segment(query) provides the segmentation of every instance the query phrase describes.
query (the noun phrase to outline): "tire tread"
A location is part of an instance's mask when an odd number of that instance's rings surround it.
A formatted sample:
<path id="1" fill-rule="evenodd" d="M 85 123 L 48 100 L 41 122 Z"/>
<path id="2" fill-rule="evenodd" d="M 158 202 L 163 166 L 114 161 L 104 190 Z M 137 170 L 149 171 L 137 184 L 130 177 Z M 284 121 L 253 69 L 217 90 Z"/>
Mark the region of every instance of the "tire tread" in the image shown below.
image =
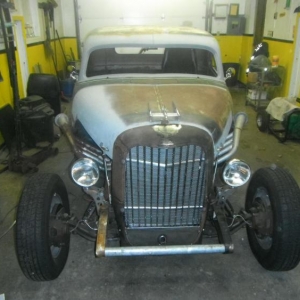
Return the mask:
<path id="1" fill-rule="evenodd" d="M 16 242 L 17 257 L 21 268 L 25 276 L 30 279 L 36 281 L 42 281 L 55 279 L 60 274 L 55 274 L 49 265 L 49 255 L 51 255 L 50 250 L 47 246 L 47 236 L 43 232 L 45 231 L 46 221 L 45 216 L 47 212 L 45 205 L 45 198 L 49 193 L 49 188 L 53 185 L 57 184 L 61 186 L 62 182 L 59 176 L 55 174 L 35 174 L 27 181 L 22 194 L 17 213 Z M 67 211 L 69 210 L 68 203 L 65 203 Z"/>
<path id="2" fill-rule="evenodd" d="M 267 187 L 272 189 L 271 195 L 269 194 L 273 209 L 274 221 L 276 228 L 273 228 L 273 244 L 268 254 L 260 253 L 258 245 L 255 242 L 253 232 L 249 226 L 247 229 L 249 241 L 252 251 L 259 261 L 266 269 L 276 271 L 290 270 L 294 268 L 298 265 L 300 258 L 300 190 L 294 178 L 284 169 L 278 167 L 274 168 L 263 168 L 258 170 L 254 175 L 249 185 L 248 190 L 258 186 L 258 182 L 263 182 L 269 186 Z M 246 202 L 252 200 L 247 198 Z"/>

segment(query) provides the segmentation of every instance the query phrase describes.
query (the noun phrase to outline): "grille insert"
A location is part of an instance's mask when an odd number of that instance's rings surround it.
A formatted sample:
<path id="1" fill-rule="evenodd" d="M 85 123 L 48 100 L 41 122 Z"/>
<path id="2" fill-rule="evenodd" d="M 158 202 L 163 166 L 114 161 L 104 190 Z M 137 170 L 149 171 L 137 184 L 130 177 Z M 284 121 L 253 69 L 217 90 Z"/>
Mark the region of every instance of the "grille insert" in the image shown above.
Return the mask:
<path id="1" fill-rule="evenodd" d="M 142 146 L 138 146 L 130 149 L 126 159 L 125 202 L 125 223 L 127 228 L 140 227 L 161 227 L 184 226 L 199 226 L 201 219 L 201 214 L 205 192 L 206 175 L 205 170 L 205 152 L 198 146 L 191 145 L 173 148 L 154 148 Z"/>

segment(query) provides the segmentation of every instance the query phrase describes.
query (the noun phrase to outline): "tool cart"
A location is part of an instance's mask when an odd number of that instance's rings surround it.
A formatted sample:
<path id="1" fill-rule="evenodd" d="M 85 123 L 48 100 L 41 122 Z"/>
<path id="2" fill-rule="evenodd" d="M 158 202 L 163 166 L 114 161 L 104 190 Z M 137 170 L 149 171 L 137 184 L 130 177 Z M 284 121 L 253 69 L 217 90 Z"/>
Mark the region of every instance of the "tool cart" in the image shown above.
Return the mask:
<path id="1" fill-rule="evenodd" d="M 256 118 L 256 122 L 258 129 L 262 132 L 267 132 L 273 134 L 280 142 L 284 142 L 288 139 L 299 140 L 300 138 L 300 106 L 299 99 L 293 98 L 277 97 L 270 101 L 270 102 L 266 109 L 262 109 L 258 110 Z"/>
<path id="2" fill-rule="evenodd" d="M 263 54 L 253 55 L 249 63 L 247 71 L 248 80 L 247 81 L 246 100 L 245 105 L 252 105 L 256 111 L 261 108 L 265 107 L 269 104 L 269 100 L 273 98 L 276 91 L 282 87 L 283 81 L 285 74 L 285 68 L 277 64 L 272 66 L 271 62 L 267 56 Z"/>

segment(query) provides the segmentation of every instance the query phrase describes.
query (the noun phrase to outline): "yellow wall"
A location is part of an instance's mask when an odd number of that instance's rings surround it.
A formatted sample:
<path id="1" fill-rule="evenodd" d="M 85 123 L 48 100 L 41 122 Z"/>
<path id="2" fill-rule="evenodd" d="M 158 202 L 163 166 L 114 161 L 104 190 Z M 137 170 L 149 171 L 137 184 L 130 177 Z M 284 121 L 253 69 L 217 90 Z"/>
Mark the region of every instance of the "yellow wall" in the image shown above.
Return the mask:
<path id="1" fill-rule="evenodd" d="M 239 80 L 244 83 L 248 82 L 247 81 L 246 69 L 247 69 L 250 58 L 252 56 L 253 50 L 253 36 L 243 36 L 242 46 L 241 55 L 241 59 L 240 64 L 241 64 L 239 76 Z"/>
<path id="2" fill-rule="evenodd" d="M 29 73 L 34 73 L 34 67 L 37 63 L 40 65 L 43 73 L 56 74 L 52 56 L 47 54 L 45 50 L 44 44 L 39 43 L 35 45 L 27 45 L 27 52 Z M 0 56 L 0 70 L 3 78 L 3 82 L 0 82 L 0 109 L 6 105 L 9 104 L 13 106 L 13 95 L 12 90 L 10 84 L 9 72 L 6 54 L 2 53 Z M 59 71 L 66 72 L 66 66 L 63 54 L 60 45 L 57 40 L 56 43 L 52 42 L 53 55 L 55 52 L 55 48 L 56 46 L 57 63 L 57 67 Z M 72 47 L 74 53 L 76 58 L 78 57 L 77 55 L 76 38 L 65 38 L 61 40 L 64 50 L 66 54 L 70 54 L 70 47 Z M 18 52 L 16 51 L 17 68 L 18 82 L 20 98 L 27 96 L 23 94 L 23 89 L 21 75 L 19 65 L 18 56 Z M 4 142 L 0 132 L 0 145 Z"/>
<path id="3" fill-rule="evenodd" d="M 77 42 L 78 41 L 74 38 L 64 38 L 62 43 L 65 50 L 65 53 L 67 57 L 67 59 L 71 59 L 71 49 L 70 51 L 71 47 L 76 60 L 78 60 Z"/>
<path id="4" fill-rule="evenodd" d="M 36 45 L 28 45 L 27 50 L 28 61 L 29 73 L 34 73 L 34 67 L 37 63 L 40 65 L 43 73 L 56 74 L 52 56 L 46 54 L 44 44 L 40 43 Z M 8 66 L 6 54 L 2 53 L 0 55 L 0 70 L 3 78 L 3 82 L 0 82 L 0 109 L 8 103 L 13 105 L 13 98 L 12 91 L 10 85 L 9 71 Z M 62 40 L 62 46 L 68 58 L 70 58 L 70 48 L 72 48 L 76 59 L 78 57 L 76 43 L 76 38 L 66 38 Z M 57 66 L 59 71 L 63 70 L 65 71 L 66 67 L 65 60 L 60 46 L 57 40 L 56 44 Z M 18 52 L 16 51 L 17 68 L 18 78 L 18 82 L 20 93 L 20 98 L 24 97 L 22 90 L 22 83 L 19 65 L 18 56 Z M 53 53 L 55 53 L 55 49 L 54 42 L 52 42 Z"/>
<path id="5" fill-rule="evenodd" d="M 242 48 L 243 36 L 215 36 L 219 44 L 221 50 L 222 62 L 225 63 L 230 62 L 234 62 L 239 63 L 241 58 L 241 52 Z"/>
<path id="6" fill-rule="evenodd" d="M 0 108 L 1 108 L 7 104 L 10 103 L 12 103 L 12 91 L 10 85 L 9 71 L 7 65 L 7 59 L 6 55 L 2 54 L 0 54 L 0 70 L 4 81 L 0 82 Z"/>
<path id="7" fill-rule="evenodd" d="M 239 77 L 238 79 L 245 84 L 247 82 L 246 71 L 247 66 L 253 51 L 253 36 L 225 36 L 215 36 L 218 42 L 221 50 L 222 60 L 223 63 L 231 62 L 240 64 Z"/>
<path id="8" fill-rule="evenodd" d="M 279 92 L 277 96 L 287 96 L 289 91 L 289 85 L 290 81 L 293 62 L 293 53 L 294 43 L 270 40 L 269 39 L 267 40 L 263 40 L 268 43 L 269 47 L 269 58 L 271 59 L 273 55 L 278 55 L 279 57 L 279 65 L 283 66 L 285 69 L 285 73 L 283 85 Z"/>
<path id="9" fill-rule="evenodd" d="M 250 58 L 253 52 L 253 36 L 225 36 L 215 36 L 218 42 L 221 50 L 222 60 L 225 64 L 226 62 L 239 63 L 240 65 L 239 78 L 238 78 L 241 82 L 246 83 L 247 81 L 246 69 L 247 69 Z M 289 84 L 291 76 L 293 61 L 294 43 L 282 41 L 278 41 L 269 39 L 264 41 L 268 43 L 269 47 L 270 60 L 273 55 L 278 55 L 280 59 L 279 64 L 285 67 L 285 76 L 282 88 L 278 92 L 277 96 L 284 96 L 288 95 L 289 88 Z"/>

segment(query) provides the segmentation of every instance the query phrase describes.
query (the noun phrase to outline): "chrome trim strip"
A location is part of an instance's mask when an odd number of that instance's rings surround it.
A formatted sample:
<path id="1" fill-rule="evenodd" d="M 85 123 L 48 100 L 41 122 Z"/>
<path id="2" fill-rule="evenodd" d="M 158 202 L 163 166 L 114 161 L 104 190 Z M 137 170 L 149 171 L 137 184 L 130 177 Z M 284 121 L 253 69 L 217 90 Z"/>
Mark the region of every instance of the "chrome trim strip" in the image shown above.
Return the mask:
<path id="1" fill-rule="evenodd" d="M 197 162 L 204 161 L 206 160 L 202 158 L 200 159 L 189 160 L 177 162 L 167 164 L 161 163 L 157 164 L 159 163 L 149 161 L 145 161 L 140 159 L 139 160 L 135 159 L 132 159 L 126 158 L 126 161 L 130 161 L 136 163 L 143 163 L 147 165 L 150 165 L 162 167 L 171 167 L 175 165 L 181 165 L 183 164 Z"/>
<path id="2" fill-rule="evenodd" d="M 203 205 L 197 206 L 192 205 L 180 206 L 169 206 L 165 205 L 167 206 L 125 206 L 125 209 L 155 209 L 159 210 L 170 209 L 188 209 L 192 208 L 196 209 L 203 208 Z"/>

